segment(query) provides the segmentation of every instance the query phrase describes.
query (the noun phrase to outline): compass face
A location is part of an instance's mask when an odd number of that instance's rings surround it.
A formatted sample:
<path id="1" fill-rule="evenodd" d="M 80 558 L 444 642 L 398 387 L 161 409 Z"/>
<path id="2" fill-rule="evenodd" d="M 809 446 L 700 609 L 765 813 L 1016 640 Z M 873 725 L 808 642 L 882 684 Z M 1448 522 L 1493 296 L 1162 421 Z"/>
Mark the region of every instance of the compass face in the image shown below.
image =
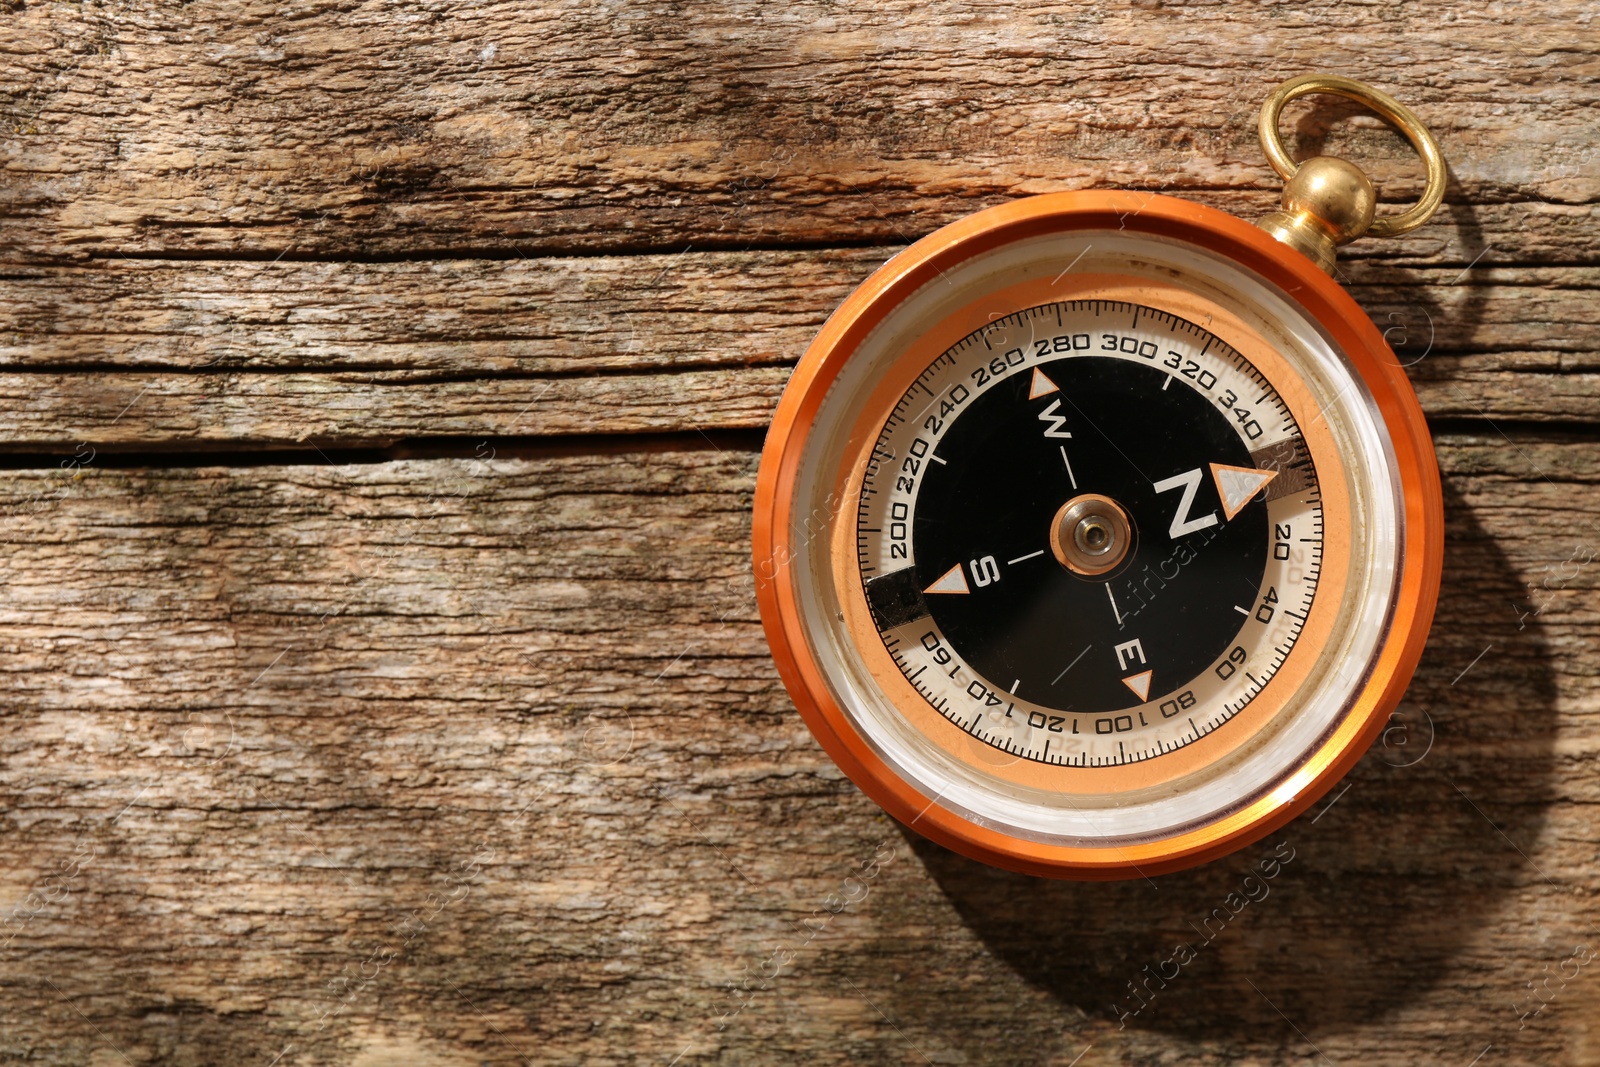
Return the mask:
<path id="1" fill-rule="evenodd" d="M 1314 466 L 1292 413 L 1266 376 L 1229 345 L 1192 322 L 1150 307 L 1102 299 L 1031 306 L 973 332 L 939 355 L 900 398 L 883 426 L 864 474 L 857 519 L 858 564 L 878 635 L 899 668 L 929 704 L 978 740 L 1031 760 L 1094 767 L 1154 759 L 1223 726 L 1261 691 L 1292 649 L 1316 594 L 1323 519 Z"/>
<path id="2" fill-rule="evenodd" d="M 1308 260 L 1232 217 L 1169 198 L 1095 193 L 1037 197 L 988 210 L 921 241 L 878 271 L 832 317 L 797 368 L 767 439 L 755 501 L 756 578 L 764 625 L 785 682 L 815 736 L 856 783 L 915 830 L 983 860 L 1036 873 L 1076 877 L 1134 877 L 1193 864 L 1258 838 L 1327 791 L 1380 731 L 1420 653 L 1437 590 L 1441 503 L 1427 430 L 1402 372 L 1361 310 Z"/>

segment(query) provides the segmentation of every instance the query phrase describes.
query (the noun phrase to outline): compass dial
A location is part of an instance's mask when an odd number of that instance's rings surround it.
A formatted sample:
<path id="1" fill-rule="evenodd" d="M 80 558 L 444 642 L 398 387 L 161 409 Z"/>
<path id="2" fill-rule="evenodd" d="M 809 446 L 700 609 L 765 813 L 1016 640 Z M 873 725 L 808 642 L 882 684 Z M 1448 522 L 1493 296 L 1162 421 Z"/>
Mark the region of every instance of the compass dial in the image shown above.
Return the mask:
<path id="1" fill-rule="evenodd" d="M 1028 307 L 972 332 L 936 357 L 901 396 L 881 429 L 864 473 L 856 526 L 857 560 L 877 635 L 901 672 L 928 704 L 976 739 L 1025 759 L 1071 766 L 1104 766 L 1148 760 L 1190 744 L 1227 723 L 1260 693 L 1292 650 L 1316 596 L 1322 544 L 1322 507 L 1315 468 L 1296 420 L 1272 382 L 1239 352 L 1201 326 L 1156 308 L 1121 301 L 1078 300 Z"/>

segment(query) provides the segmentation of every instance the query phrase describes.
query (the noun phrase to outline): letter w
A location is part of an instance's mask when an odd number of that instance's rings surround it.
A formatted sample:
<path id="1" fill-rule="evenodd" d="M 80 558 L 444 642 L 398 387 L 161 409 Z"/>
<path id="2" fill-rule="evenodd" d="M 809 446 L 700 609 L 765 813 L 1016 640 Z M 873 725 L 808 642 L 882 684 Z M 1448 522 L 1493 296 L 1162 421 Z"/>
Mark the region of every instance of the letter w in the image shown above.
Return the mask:
<path id="1" fill-rule="evenodd" d="M 1048 438 L 1072 438 L 1072 434 L 1061 429 L 1066 423 L 1066 417 L 1056 414 L 1062 399 L 1058 397 L 1043 411 L 1037 416 L 1040 420 L 1049 424 L 1043 434 Z"/>

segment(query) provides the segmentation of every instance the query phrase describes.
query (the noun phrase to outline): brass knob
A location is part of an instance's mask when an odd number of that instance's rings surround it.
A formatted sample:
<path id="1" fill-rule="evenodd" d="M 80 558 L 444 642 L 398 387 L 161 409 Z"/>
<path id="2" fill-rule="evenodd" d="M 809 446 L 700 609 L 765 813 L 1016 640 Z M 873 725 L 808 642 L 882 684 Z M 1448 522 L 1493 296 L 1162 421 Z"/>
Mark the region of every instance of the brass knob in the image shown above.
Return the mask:
<path id="1" fill-rule="evenodd" d="M 1336 248 L 1355 239 L 1368 231 L 1375 217 L 1376 195 L 1371 181 L 1360 168 L 1340 158 L 1323 156 L 1304 161 L 1283 188 L 1280 209 L 1262 218 L 1258 224 L 1278 239 L 1306 255 L 1330 274 L 1336 258 Z"/>

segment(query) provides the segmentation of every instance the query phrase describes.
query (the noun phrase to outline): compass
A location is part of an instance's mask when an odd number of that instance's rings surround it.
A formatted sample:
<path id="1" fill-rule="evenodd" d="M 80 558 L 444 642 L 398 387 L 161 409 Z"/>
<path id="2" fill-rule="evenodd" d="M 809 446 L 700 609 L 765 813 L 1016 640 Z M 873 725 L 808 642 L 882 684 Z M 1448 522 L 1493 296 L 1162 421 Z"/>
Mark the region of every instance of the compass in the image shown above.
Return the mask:
<path id="1" fill-rule="evenodd" d="M 1122 192 L 1048 193 L 985 210 L 942 229 L 897 255 L 845 301 L 804 355 L 781 401 L 762 459 L 754 514 L 755 564 L 762 618 L 781 676 L 814 735 L 863 791 L 916 831 L 982 861 L 1036 874 L 1087 879 L 1148 875 L 1205 862 L 1268 834 L 1326 793 L 1380 733 L 1420 657 L 1437 596 L 1442 552 L 1442 503 L 1435 455 L 1415 393 L 1377 329 L 1329 275 L 1337 246 L 1363 233 L 1396 235 L 1424 222 L 1441 198 L 1444 167 L 1431 137 L 1410 111 L 1371 87 L 1333 76 L 1305 76 L 1282 85 L 1263 106 L 1261 129 L 1269 160 L 1288 180 L 1281 208 L 1257 225 L 1174 197 Z M 1428 191 L 1407 213 L 1376 220 L 1371 182 L 1352 163 L 1325 157 L 1294 165 L 1275 129 L 1284 102 L 1314 91 L 1363 101 L 1405 133 L 1429 166 Z"/>

